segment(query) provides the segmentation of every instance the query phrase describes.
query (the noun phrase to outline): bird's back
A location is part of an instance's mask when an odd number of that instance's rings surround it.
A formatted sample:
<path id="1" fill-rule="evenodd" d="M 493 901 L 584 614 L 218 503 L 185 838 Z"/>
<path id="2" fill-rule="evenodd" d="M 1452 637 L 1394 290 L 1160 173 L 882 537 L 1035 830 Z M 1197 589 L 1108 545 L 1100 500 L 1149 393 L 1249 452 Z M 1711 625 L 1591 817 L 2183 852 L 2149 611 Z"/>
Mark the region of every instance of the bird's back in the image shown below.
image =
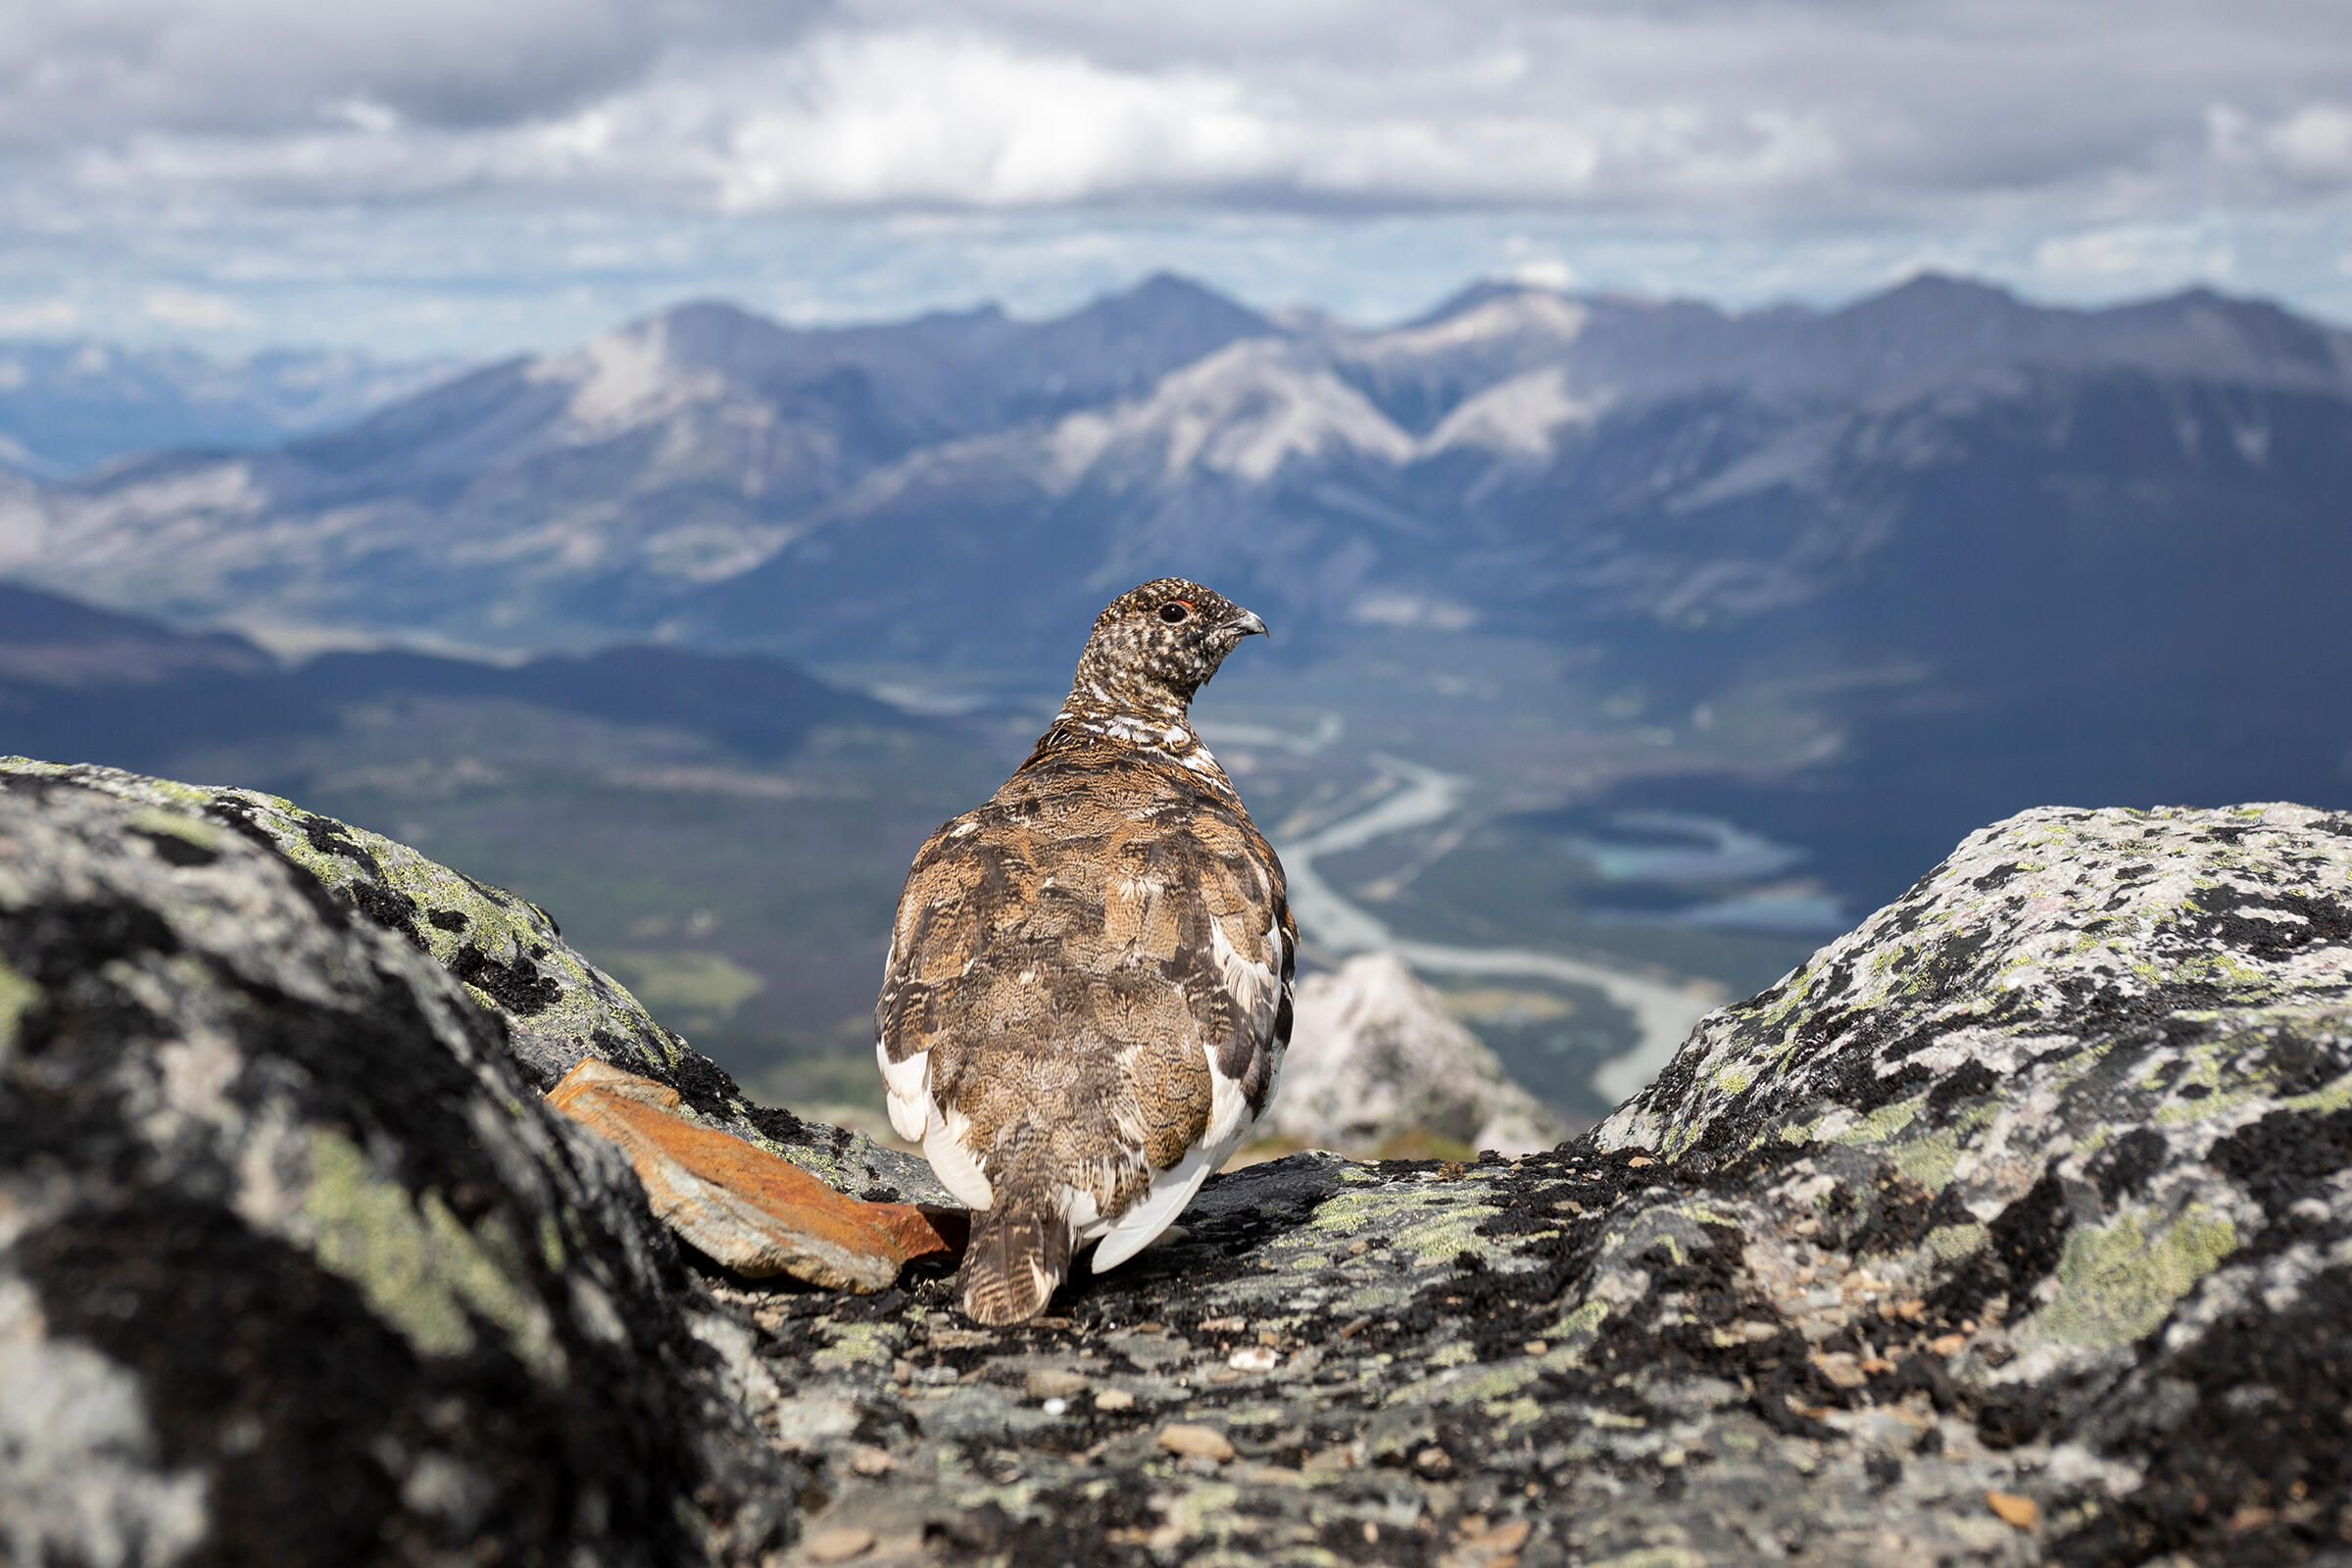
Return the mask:
<path id="1" fill-rule="evenodd" d="M 1163 1227 L 1266 1105 L 1288 1036 L 1294 936 L 1279 862 L 1213 762 L 1131 745 L 1084 740 L 1042 749 L 984 805 L 944 826 L 919 852 L 901 901 L 876 1026 L 895 1125 L 923 1146 L 950 1191 L 998 1221 L 978 1227 L 966 1269 L 966 1309 L 988 1321 L 1012 1321 L 1041 1309 L 1077 1240 L 1102 1238 L 1098 1268 L 1130 1254 Z"/>

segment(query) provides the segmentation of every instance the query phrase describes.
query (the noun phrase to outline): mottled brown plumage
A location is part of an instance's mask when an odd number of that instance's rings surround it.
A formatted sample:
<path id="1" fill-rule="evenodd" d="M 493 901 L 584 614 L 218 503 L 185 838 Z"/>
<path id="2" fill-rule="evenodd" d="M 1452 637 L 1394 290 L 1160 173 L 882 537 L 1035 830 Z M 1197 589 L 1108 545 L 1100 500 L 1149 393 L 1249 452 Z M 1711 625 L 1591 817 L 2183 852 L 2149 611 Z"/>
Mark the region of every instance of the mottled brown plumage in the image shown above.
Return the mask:
<path id="1" fill-rule="evenodd" d="M 1244 636 L 1265 631 L 1258 618 L 1198 584 L 1171 578 L 1145 584 L 1113 602 L 1098 619 L 1064 706 L 1028 760 L 986 804 L 943 826 L 919 851 L 902 897 L 877 1012 L 877 1046 L 896 1128 L 921 1142 L 943 1183 L 976 1210 L 963 1272 L 965 1311 L 983 1323 L 1014 1323 L 1042 1312 L 1077 1243 L 1097 1240 L 1096 1271 L 1123 1262 L 1174 1219 L 1206 1174 L 1227 1158 L 1270 1100 L 1289 1033 L 1295 934 L 1279 861 L 1188 720 L 1189 700 Z"/>

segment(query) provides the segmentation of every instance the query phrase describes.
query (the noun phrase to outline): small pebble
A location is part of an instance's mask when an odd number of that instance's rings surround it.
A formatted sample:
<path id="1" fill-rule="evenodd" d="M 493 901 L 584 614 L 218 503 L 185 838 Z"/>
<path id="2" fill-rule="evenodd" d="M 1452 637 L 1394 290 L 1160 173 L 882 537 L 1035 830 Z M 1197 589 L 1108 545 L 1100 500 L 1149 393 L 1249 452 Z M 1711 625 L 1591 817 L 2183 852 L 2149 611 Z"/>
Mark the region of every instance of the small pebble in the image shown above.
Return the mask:
<path id="1" fill-rule="evenodd" d="M 806 1556 L 818 1563 L 833 1563 L 845 1561 L 864 1553 L 874 1545 L 876 1539 L 874 1532 L 868 1529 L 844 1527 L 821 1531 L 806 1539 L 803 1549 Z"/>
<path id="2" fill-rule="evenodd" d="M 1238 1371 L 1269 1371 L 1277 1365 L 1280 1359 L 1279 1352 L 1270 1347 L 1259 1345 L 1237 1349 L 1228 1357 L 1228 1366 Z"/>
<path id="3" fill-rule="evenodd" d="M 1232 1459 L 1236 1452 L 1226 1436 L 1213 1428 L 1188 1423 L 1170 1423 L 1160 1428 L 1155 1441 L 1161 1448 L 1181 1456 L 1204 1458 L 1219 1462 Z"/>
<path id="4" fill-rule="evenodd" d="M 1533 1531 L 1530 1522 L 1524 1519 L 1505 1521 L 1488 1530 L 1476 1540 L 1475 1544 L 1488 1552 L 1498 1556 L 1517 1552 Z"/>
<path id="5" fill-rule="evenodd" d="M 1056 1396 L 1047 1398 L 1042 1402 L 1041 1409 L 1049 1416 L 1059 1417 L 1068 1409 L 1067 1401 L 1063 1398 Z"/>
<path id="6" fill-rule="evenodd" d="M 877 1477 L 888 1474 L 895 1466 L 896 1462 L 892 1455 L 880 1447 L 863 1445 L 856 1449 L 853 1456 L 852 1467 L 857 1474 L 868 1477 Z"/>
<path id="7" fill-rule="evenodd" d="M 1535 1339 L 1525 1343 L 1523 1348 L 1526 1354 L 1533 1356 L 1540 1356 L 1545 1354 L 1549 1348 L 1547 1342 L 1542 1339 Z"/>
<path id="8" fill-rule="evenodd" d="M 1444 1449 L 1433 1446 L 1421 1450 L 1414 1458 L 1414 1467 L 1426 1475 L 1437 1476 L 1448 1473 L 1452 1467 L 1452 1462 Z"/>
<path id="9" fill-rule="evenodd" d="M 2038 1522 L 2039 1508 L 2034 1499 L 2022 1495 L 1995 1491 L 1987 1491 L 1984 1495 L 1988 1506 L 1994 1514 L 2013 1527 L 2020 1530 L 2032 1530 Z"/>
<path id="10" fill-rule="evenodd" d="M 1118 1411 L 1130 1409 L 1136 1404 L 1136 1398 L 1132 1392 L 1122 1389 L 1103 1389 L 1095 1395 L 1093 1403 L 1096 1409 L 1102 1411 Z"/>
<path id="11" fill-rule="evenodd" d="M 1931 1340 L 1929 1348 L 1933 1352 L 1941 1357 L 1948 1357 L 1958 1354 L 1966 1348 L 1967 1340 L 1963 1334 L 1951 1333 Z"/>
<path id="12" fill-rule="evenodd" d="M 1067 1368 L 1044 1367 L 1031 1369 L 1025 1376 L 1025 1390 L 1031 1397 L 1057 1397 L 1066 1399 L 1084 1393 L 1088 1386 L 1088 1378 Z"/>
<path id="13" fill-rule="evenodd" d="M 1350 1242 L 1348 1250 L 1350 1254 L 1361 1256 L 1369 1250 L 1369 1244 L 1366 1240 L 1359 1238 Z"/>

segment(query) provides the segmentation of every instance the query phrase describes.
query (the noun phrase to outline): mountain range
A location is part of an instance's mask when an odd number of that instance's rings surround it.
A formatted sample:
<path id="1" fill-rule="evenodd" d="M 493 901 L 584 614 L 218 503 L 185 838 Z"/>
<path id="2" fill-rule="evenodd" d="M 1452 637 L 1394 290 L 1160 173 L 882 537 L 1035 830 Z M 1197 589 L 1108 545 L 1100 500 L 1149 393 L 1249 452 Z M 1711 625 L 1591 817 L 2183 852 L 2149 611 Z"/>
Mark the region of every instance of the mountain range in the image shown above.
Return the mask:
<path id="1" fill-rule="evenodd" d="M 1483 283 L 1399 327 L 1365 330 L 1304 313 L 1269 317 L 1169 275 L 1051 321 L 981 310 L 883 325 L 798 330 L 714 303 L 679 306 L 568 352 L 489 365 L 394 401 L 352 425 L 249 452 L 167 452 L 0 492 L 0 573 L 98 604 L 235 630 L 283 650 L 380 638 L 541 655 L 630 642 L 769 652 L 824 666 L 991 667 L 1043 686 L 1108 594 L 1163 570 L 1208 579 L 1273 620 L 1293 660 L 1346 656 L 1417 635 L 1507 640 L 1569 652 L 1595 716 L 1707 753 L 1638 780 L 1643 803 L 1708 808 L 1735 789 L 1751 820 L 1868 858 L 1849 890 L 1890 892 L 1965 827 L 2038 801 L 2341 796 L 2352 724 L 2352 655 L 2337 627 L 2352 567 L 2352 334 L 2272 305 L 2198 290 L 2113 310 L 2045 309 L 1981 283 L 1928 274 L 1841 309 L 1729 313 L 1711 306 Z M 1735 755 L 1741 715 L 1818 732 L 1799 758 Z"/>
<path id="2" fill-rule="evenodd" d="M 2352 575 L 2352 334 L 2274 306 L 2198 290 L 2117 310 L 2050 310 L 1963 279 L 1927 275 L 1841 309 L 1753 311 L 1485 283 L 1391 329 L 1254 311 L 1172 276 L 1042 322 L 983 310 L 864 327 L 795 329 L 711 302 L 651 316 L 577 349 L 466 369 L 290 439 L 122 456 L 74 477 L 0 471 L 0 749 L 264 787 L 444 854 L 541 902 L 669 1021 L 796 1104 L 870 1096 L 867 1004 L 902 868 L 926 832 L 996 786 L 1045 721 L 1090 617 L 1113 592 L 1166 570 L 1209 580 L 1275 625 L 1202 699 L 1203 728 L 1278 844 L 1381 813 L 1408 764 L 1452 778 L 1444 813 L 1320 853 L 1313 870 L 1401 941 L 1495 954 L 1553 954 L 1736 995 L 1767 984 L 1824 936 L 1899 893 L 1972 829 L 2032 806 L 2352 802 L 2352 655 L 2340 601 Z M 1446 1003 L 1555 1109 L 1596 1115 L 1592 1072 L 1632 1049 L 1638 1024 L 1596 989 L 1456 975 Z"/>
<path id="3" fill-rule="evenodd" d="M 2340 471 L 2352 336 L 2269 306 L 2199 292 L 2109 312 L 2038 309 L 1985 286 L 1929 275 L 1843 310 L 1727 314 L 1711 307 L 1483 284 L 1398 329 L 1365 332 L 1314 318 L 1271 318 L 1166 276 L 1057 320 L 1022 323 L 990 309 L 883 326 L 797 331 L 717 304 L 683 305 L 565 354 L 512 360 L 423 390 L 342 429 L 249 453 L 180 452 L 120 462 L 79 482 L 17 487 L 0 514 L 0 571 L 98 602 L 274 634 L 438 635 L 476 645 L 531 650 L 643 636 L 821 656 L 1006 657 L 1113 586 L 1172 565 L 1214 576 L 1295 621 L 1475 623 L 1553 635 L 1589 624 L 1685 630 L 1845 605 L 1924 550 L 2014 561 L 1984 529 L 2082 531 L 2129 511 L 2134 546 L 2203 532 L 2189 514 L 2301 512 Z M 2020 486 L 1960 519 L 1923 515 L 1986 483 Z"/>

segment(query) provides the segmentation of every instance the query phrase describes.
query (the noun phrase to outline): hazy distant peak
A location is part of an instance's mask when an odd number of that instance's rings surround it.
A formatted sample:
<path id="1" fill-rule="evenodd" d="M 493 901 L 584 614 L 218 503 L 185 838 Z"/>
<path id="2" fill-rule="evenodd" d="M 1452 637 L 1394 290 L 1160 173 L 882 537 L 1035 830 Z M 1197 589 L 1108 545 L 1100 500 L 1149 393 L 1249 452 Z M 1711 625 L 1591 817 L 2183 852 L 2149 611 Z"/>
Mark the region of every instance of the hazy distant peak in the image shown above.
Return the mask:
<path id="1" fill-rule="evenodd" d="M 725 301 L 700 300 L 682 303 L 622 330 L 659 334 L 675 363 L 719 368 L 733 368 L 785 351 L 800 334 L 782 324 Z"/>
<path id="2" fill-rule="evenodd" d="M 1529 294 L 1546 294 L 1559 297 L 1558 291 L 1516 279 L 1484 278 L 1467 285 L 1419 315 L 1409 318 L 1391 330 L 1409 330 L 1429 325 L 1479 308 L 1496 300 L 1512 299 Z"/>
<path id="3" fill-rule="evenodd" d="M 2144 315 L 2169 319 L 2183 336 L 2183 351 L 2192 355 L 2202 349 L 2225 345 L 2272 364 L 2296 367 L 2330 379 L 2352 378 L 2352 332 L 2298 316 L 2270 301 L 2233 298 L 2200 287 L 2117 313 L 2126 317 Z"/>
<path id="4" fill-rule="evenodd" d="M 2233 299 L 2203 287 L 2141 303 L 2100 308 L 2036 306 L 1998 286 L 1928 271 L 1821 318 L 1818 337 L 1863 354 L 1880 373 L 1926 375 L 1967 365 L 1998 363 L 2118 367 L 2266 384 L 2341 385 L 2352 372 L 2352 335 L 2291 315 L 2264 302 Z"/>
<path id="5" fill-rule="evenodd" d="M 1120 293 L 1105 296 L 1068 315 L 1037 323 L 1029 329 L 1040 346 L 1051 353 L 1095 360 L 1102 370 L 1115 364 L 1139 369 L 1148 365 L 1156 375 L 1242 339 L 1277 335 L 1280 329 L 1267 318 L 1192 280 L 1164 270 Z"/>
<path id="6" fill-rule="evenodd" d="M 1085 310 L 1126 309 L 1157 311 L 1190 310 L 1225 315 L 1237 320 L 1263 320 L 1254 312 L 1202 283 L 1164 269 L 1151 274 L 1127 290 L 1102 297 Z"/>
<path id="7" fill-rule="evenodd" d="M 1536 338 L 1553 349 L 1565 349 L 1577 340 L 1592 316 L 1590 308 L 1556 293 L 1530 287 L 1491 293 L 1452 311 L 1411 325 L 1376 334 L 1365 340 L 1360 351 L 1371 358 L 1414 358 L 1504 340 L 1523 345 Z"/>
<path id="8" fill-rule="evenodd" d="M 2012 291 L 1999 285 L 1928 268 L 1913 273 L 1878 294 L 1867 296 L 1848 309 L 1863 309 L 1891 302 L 1920 303 L 1938 309 L 1973 309 L 2007 311 L 2031 309 Z"/>

